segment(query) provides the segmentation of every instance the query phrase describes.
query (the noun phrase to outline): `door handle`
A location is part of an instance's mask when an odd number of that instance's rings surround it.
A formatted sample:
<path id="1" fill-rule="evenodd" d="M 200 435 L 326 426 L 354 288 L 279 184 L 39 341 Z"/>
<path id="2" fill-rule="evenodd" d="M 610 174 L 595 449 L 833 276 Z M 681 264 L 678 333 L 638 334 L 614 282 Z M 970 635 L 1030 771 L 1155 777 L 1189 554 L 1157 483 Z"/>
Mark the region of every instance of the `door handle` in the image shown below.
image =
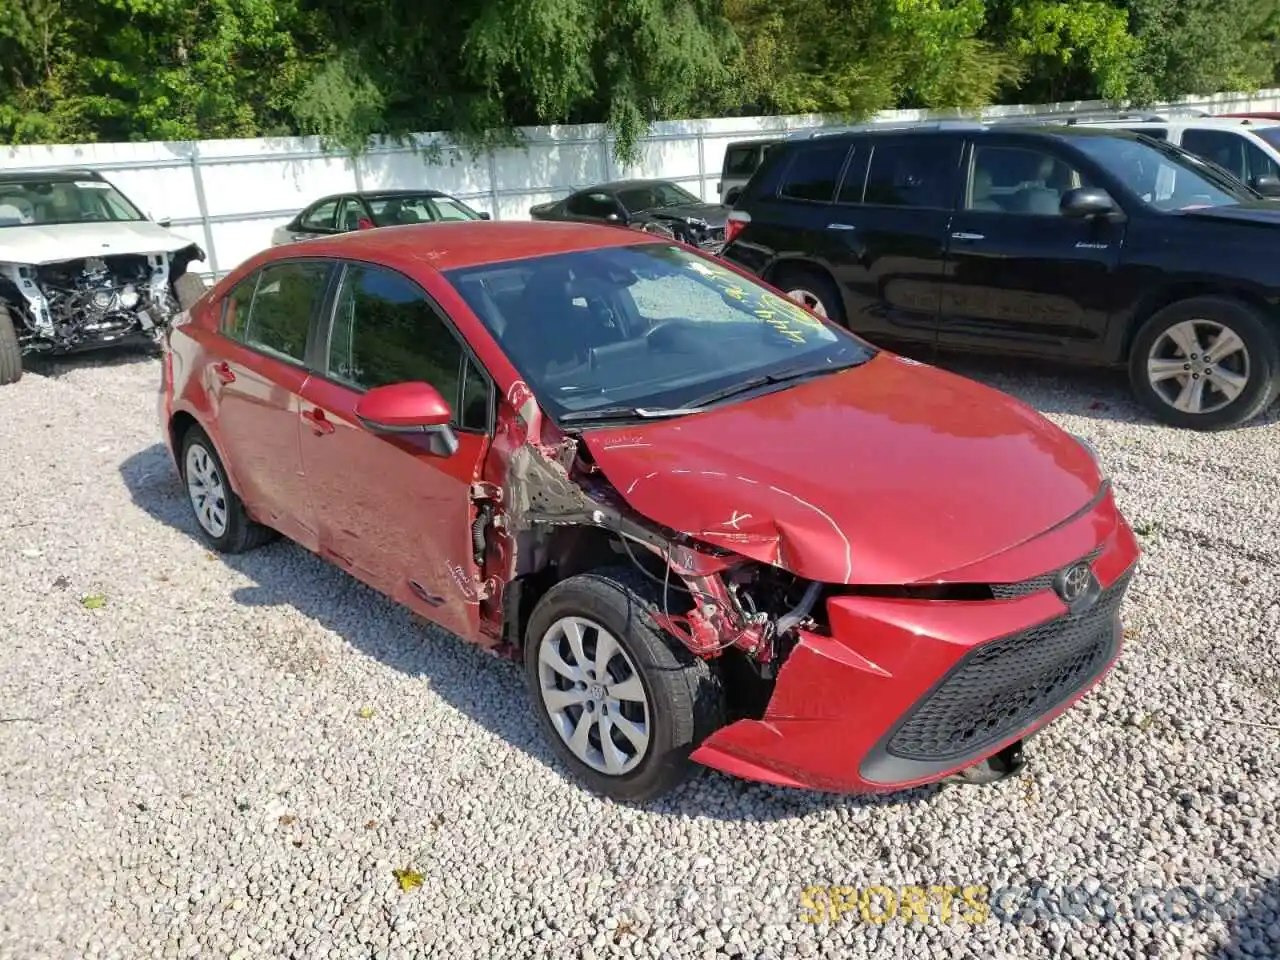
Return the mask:
<path id="1" fill-rule="evenodd" d="M 954 239 L 965 241 L 980 241 L 986 238 L 983 234 L 964 232 L 953 232 L 950 236 Z"/>
<path id="2" fill-rule="evenodd" d="M 334 424 L 326 418 L 324 411 L 318 407 L 314 409 L 303 411 L 301 415 L 311 426 L 313 433 L 318 436 L 334 433 L 335 428 Z"/>
<path id="3" fill-rule="evenodd" d="M 227 384 L 234 382 L 236 378 L 235 374 L 232 370 L 227 362 L 223 361 L 214 365 L 213 370 L 215 375 L 222 383 Z"/>
<path id="4" fill-rule="evenodd" d="M 828 223 L 827 229 L 835 230 L 852 231 L 856 229 L 854 225 L 843 223 Z"/>

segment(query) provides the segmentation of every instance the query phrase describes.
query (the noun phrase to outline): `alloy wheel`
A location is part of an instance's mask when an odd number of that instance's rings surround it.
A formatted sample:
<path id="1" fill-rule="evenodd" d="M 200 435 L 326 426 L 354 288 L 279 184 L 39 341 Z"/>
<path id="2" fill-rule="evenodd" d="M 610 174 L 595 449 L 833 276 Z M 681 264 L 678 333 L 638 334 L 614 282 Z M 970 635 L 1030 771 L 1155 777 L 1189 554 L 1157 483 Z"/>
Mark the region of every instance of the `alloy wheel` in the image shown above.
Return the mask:
<path id="1" fill-rule="evenodd" d="M 204 531 L 215 539 L 222 537 L 227 531 L 228 521 L 228 509 L 225 483 L 217 465 L 207 449 L 199 443 L 192 443 L 186 452 L 185 471 L 187 491 L 198 522 Z"/>
<path id="2" fill-rule="evenodd" d="M 787 291 L 787 297 L 797 303 L 805 307 L 819 316 L 824 318 L 828 316 L 821 299 L 812 291 L 802 288 L 796 288 Z"/>
<path id="3" fill-rule="evenodd" d="M 556 620 L 538 642 L 538 680 L 543 704 L 554 727 L 575 757 L 595 770 L 610 776 L 621 776 L 635 769 L 647 756 L 651 729 L 651 712 L 648 698 L 635 663 L 617 639 L 602 626 L 586 618 L 571 616 Z"/>
<path id="4" fill-rule="evenodd" d="M 1146 370 L 1151 388 L 1163 401 L 1181 412 L 1196 415 L 1208 414 L 1222 409 L 1237 399 L 1248 385 L 1250 374 L 1250 355 L 1245 343 L 1235 331 L 1221 323 L 1205 319 L 1191 319 L 1174 324 L 1157 337 L 1148 354 Z"/>

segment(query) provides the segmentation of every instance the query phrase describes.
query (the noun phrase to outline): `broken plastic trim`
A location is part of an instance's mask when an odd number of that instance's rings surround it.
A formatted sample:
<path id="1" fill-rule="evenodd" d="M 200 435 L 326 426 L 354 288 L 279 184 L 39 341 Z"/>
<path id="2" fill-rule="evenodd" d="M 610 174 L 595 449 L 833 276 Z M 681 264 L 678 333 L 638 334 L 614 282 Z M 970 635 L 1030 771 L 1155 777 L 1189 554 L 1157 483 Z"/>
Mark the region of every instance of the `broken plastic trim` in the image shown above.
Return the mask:
<path id="1" fill-rule="evenodd" d="M 1023 751 L 1023 741 L 1019 739 L 996 753 L 974 765 L 943 778 L 942 782 L 978 785 L 992 784 L 1017 775 L 1024 767 L 1026 762 Z"/>

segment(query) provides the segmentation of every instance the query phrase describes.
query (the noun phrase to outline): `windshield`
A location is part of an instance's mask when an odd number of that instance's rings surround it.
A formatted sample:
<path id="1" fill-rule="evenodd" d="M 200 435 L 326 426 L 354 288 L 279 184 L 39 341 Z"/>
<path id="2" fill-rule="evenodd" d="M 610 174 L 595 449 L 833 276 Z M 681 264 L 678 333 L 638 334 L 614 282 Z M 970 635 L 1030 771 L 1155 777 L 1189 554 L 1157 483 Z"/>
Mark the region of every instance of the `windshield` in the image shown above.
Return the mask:
<path id="1" fill-rule="evenodd" d="M 1235 178 L 1191 153 L 1162 141 L 1113 137 L 1067 135 L 1063 138 L 1096 161 L 1146 203 L 1157 209 L 1169 211 L 1226 205 L 1254 201 L 1258 197 Z"/>
<path id="2" fill-rule="evenodd" d="M 138 209 L 134 206 L 109 183 L 99 180 L 76 180 L 51 178 L 47 180 L 27 179 L 6 181 L 0 178 L 0 227 L 66 224 L 108 221 L 137 221 L 145 219 Z"/>
<path id="3" fill-rule="evenodd" d="M 446 196 L 425 195 L 401 195 L 390 197 L 372 197 L 367 200 L 375 225 L 380 227 L 385 226 L 446 220 L 481 220 L 478 213 L 457 199 Z"/>
<path id="4" fill-rule="evenodd" d="M 448 271 L 445 275 L 500 343 L 541 404 L 553 418 L 589 419 L 588 411 L 620 408 L 670 409 L 684 406 L 769 375 L 793 377 L 800 370 L 827 372 L 866 362 L 876 350 L 852 335 L 826 324 L 798 305 L 692 251 L 662 242 L 567 253 Z"/>
<path id="5" fill-rule="evenodd" d="M 691 193 L 673 183 L 659 182 L 619 190 L 616 197 L 628 211 L 638 211 L 692 203 L 699 204 L 703 202 Z"/>
<path id="6" fill-rule="evenodd" d="M 1252 128 L 1249 132 L 1274 148 L 1280 150 L 1280 124 L 1271 126 L 1259 127 Z"/>

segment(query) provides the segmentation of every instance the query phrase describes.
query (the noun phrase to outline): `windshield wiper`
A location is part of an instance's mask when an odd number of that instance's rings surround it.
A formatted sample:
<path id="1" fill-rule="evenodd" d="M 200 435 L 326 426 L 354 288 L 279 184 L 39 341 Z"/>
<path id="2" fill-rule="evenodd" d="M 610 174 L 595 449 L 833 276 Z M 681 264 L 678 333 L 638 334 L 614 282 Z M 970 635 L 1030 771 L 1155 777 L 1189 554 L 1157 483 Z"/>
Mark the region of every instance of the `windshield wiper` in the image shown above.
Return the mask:
<path id="1" fill-rule="evenodd" d="M 604 420 L 635 419 L 655 419 L 680 416 L 700 412 L 694 407 L 666 408 L 651 408 L 617 406 L 568 412 L 558 418 L 562 423 Z"/>
<path id="2" fill-rule="evenodd" d="M 698 398 L 690 405 L 694 407 L 703 407 L 712 403 L 755 390 L 761 387 L 795 381 L 842 371 L 858 364 L 862 361 L 848 361 L 840 364 L 821 364 L 802 367 L 771 374 L 754 377 Z"/>

